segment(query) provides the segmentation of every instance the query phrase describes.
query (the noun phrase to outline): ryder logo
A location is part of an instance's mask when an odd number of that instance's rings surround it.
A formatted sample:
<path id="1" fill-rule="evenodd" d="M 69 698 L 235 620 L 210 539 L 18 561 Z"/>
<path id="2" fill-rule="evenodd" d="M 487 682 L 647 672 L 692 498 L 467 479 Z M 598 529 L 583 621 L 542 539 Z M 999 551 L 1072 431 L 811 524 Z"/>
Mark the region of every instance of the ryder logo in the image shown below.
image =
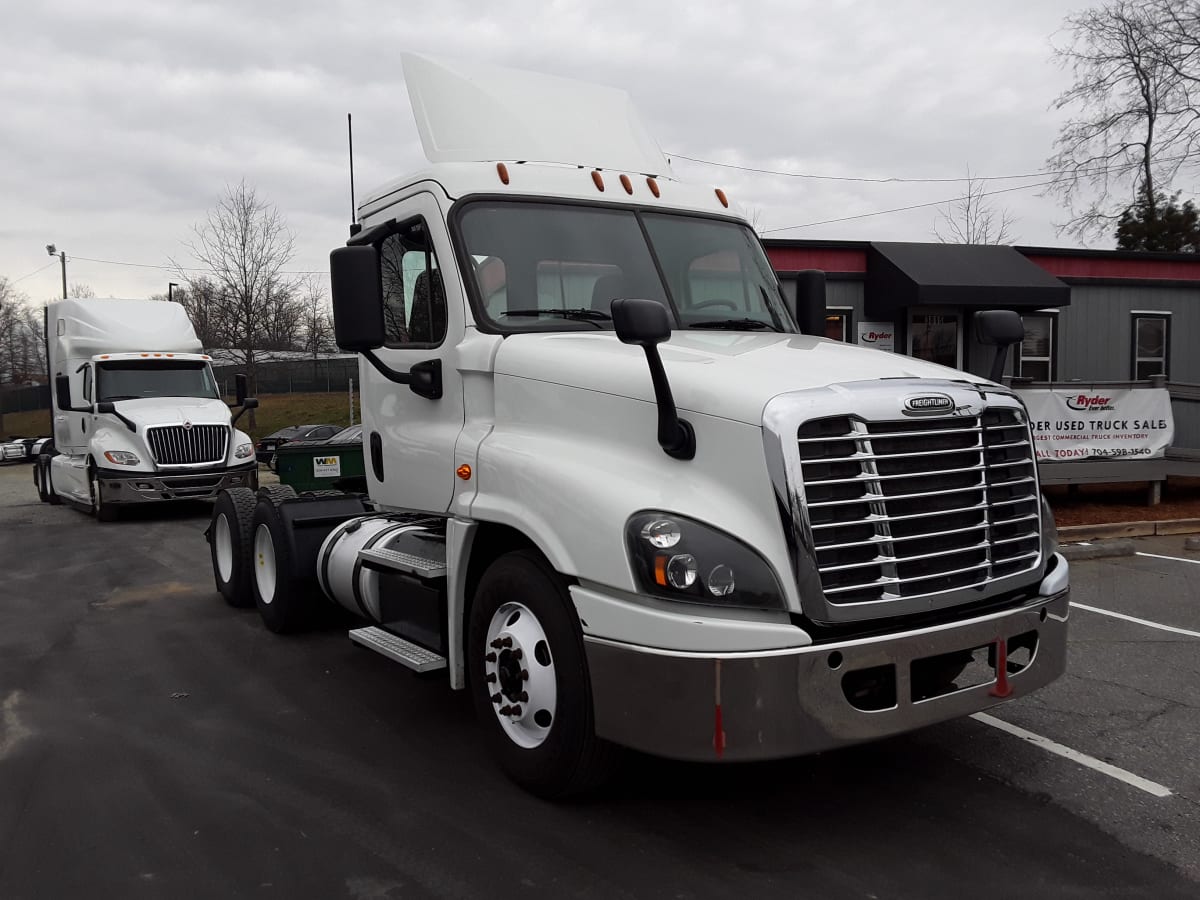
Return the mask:
<path id="1" fill-rule="evenodd" d="M 1082 394 L 1067 396 L 1065 402 L 1069 408 L 1079 411 L 1106 411 L 1116 409 L 1112 404 L 1113 398 L 1099 394 Z"/>
<path id="2" fill-rule="evenodd" d="M 891 332 L 884 332 L 868 331 L 861 334 L 862 341 L 869 343 L 875 343 L 881 341 L 891 341 L 895 335 Z"/>

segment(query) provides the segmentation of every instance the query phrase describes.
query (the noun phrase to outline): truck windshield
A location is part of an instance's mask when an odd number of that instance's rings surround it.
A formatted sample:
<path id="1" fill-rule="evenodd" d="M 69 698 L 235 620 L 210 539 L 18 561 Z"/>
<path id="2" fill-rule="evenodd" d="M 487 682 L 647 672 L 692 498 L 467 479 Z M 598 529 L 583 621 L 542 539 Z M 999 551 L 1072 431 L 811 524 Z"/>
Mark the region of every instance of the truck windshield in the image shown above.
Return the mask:
<path id="1" fill-rule="evenodd" d="M 777 279 L 752 231 L 742 223 L 693 215 L 616 208 L 531 202 L 475 201 L 465 207 L 459 220 L 461 237 L 473 268 L 479 314 L 502 332 L 612 329 L 610 306 L 614 298 L 632 297 L 656 300 L 669 308 L 676 328 L 797 332 L 780 293 Z"/>
<path id="2" fill-rule="evenodd" d="M 211 371 L 206 363 L 200 362 L 169 360 L 126 360 L 99 363 L 97 367 L 97 401 L 113 401 L 157 397 L 190 397 L 219 399 L 219 393 Z"/>

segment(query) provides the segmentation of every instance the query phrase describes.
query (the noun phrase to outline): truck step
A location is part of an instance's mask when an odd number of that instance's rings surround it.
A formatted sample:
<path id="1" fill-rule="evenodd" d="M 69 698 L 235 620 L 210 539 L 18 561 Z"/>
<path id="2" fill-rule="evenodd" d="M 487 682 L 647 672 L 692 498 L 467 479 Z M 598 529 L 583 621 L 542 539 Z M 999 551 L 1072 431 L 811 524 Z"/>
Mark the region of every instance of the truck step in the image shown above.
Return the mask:
<path id="1" fill-rule="evenodd" d="M 447 662 L 445 657 L 375 626 L 369 626 L 348 631 L 352 641 L 390 658 L 417 672 L 426 672 L 446 668 Z"/>
<path id="2" fill-rule="evenodd" d="M 428 579 L 445 577 L 447 569 L 444 560 L 430 559 L 395 550 L 375 548 L 364 548 L 358 551 L 358 559 L 369 568 L 405 573 Z"/>

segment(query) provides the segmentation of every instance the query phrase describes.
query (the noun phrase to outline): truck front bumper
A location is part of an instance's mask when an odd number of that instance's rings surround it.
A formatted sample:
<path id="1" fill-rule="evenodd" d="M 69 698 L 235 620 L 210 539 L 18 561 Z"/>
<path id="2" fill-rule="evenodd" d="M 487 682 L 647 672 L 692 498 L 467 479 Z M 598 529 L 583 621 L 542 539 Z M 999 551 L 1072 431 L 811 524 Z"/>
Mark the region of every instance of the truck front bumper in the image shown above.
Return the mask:
<path id="1" fill-rule="evenodd" d="M 671 651 L 585 636 L 597 734 L 618 744 L 669 758 L 708 761 L 762 760 L 801 755 L 890 736 L 970 714 L 1031 692 L 1058 678 L 1065 669 L 1069 593 L 1066 562 L 1060 558 L 1036 596 L 1011 609 L 933 627 L 881 636 L 768 651 L 709 653 Z M 974 660 L 958 678 L 953 672 L 972 652 Z"/>
<path id="2" fill-rule="evenodd" d="M 133 473 L 104 469 L 99 470 L 98 478 L 105 503 L 124 504 L 178 500 L 201 500 L 214 499 L 221 489 L 243 486 L 257 489 L 257 463 L 246 466 L 175 473 Z"/>

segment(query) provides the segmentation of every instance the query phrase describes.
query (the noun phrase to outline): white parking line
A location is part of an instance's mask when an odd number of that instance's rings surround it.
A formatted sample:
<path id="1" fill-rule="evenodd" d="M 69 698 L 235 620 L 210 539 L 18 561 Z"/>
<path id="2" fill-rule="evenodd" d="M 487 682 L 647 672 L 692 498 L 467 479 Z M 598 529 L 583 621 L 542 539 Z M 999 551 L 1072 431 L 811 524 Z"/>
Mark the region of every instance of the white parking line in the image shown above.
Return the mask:
<path id="1" fill-rule="evenodd" d="M 1175 557 L 1149 553 L 1139 551 L 1135 553 L 1137 556 L 1176 561 L 1200 565 L 1200 560 L 1194 559 Z"/>
<path id="2" fill-rule="evenodd" d="M 1128 621 L 1145 626 L 1190 637 L 1200 638 L 1200 632 L 1163 624 L 1140 618 L 1071 601 L 1070 605 L 1076 608 Z"/>
<path id="3" fill-rule="evenodd" d="M 1009 723 L 985 713 L 976 713 L 971 716 L 972 719 L 999 729 L 1050 752 L 1109 776 L 1138 789 L 1160 798 L 1171 796 L 1172 792 L 1169 788 L 1044 737 Z"/>

